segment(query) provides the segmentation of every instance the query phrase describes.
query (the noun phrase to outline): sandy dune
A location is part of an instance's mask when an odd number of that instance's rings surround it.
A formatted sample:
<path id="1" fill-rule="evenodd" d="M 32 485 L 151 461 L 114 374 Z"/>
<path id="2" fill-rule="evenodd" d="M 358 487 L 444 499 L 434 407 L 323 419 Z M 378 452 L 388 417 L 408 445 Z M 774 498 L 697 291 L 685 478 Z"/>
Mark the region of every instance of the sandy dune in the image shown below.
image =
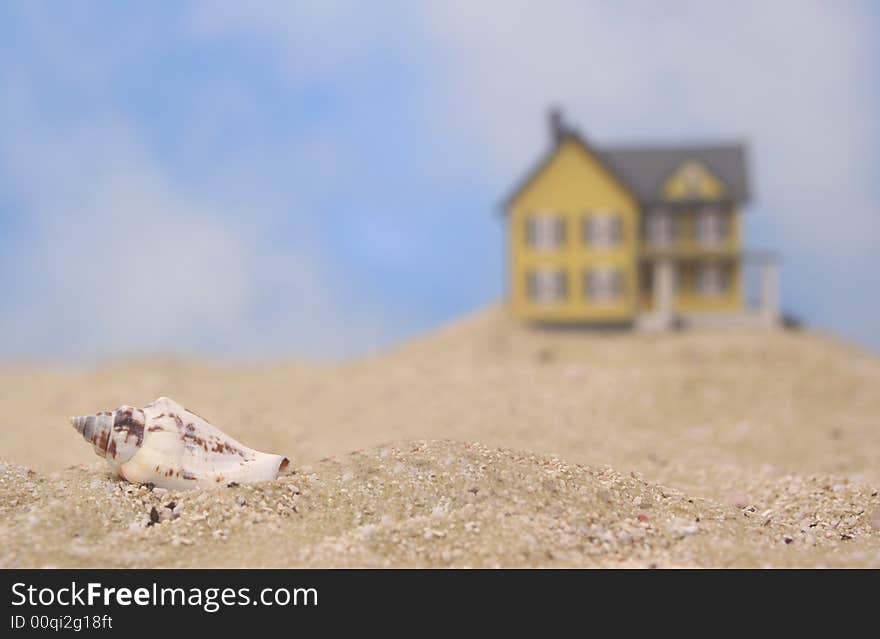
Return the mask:
<path id="1" fill-rule="evenodd" d="M 536 331 L 517 326 L 493 308 L 380 355 L 338 365 L 280 364 L 258 367 L 175 361 L 123 361 L 84 371 L 14 366 L 0 372 L 0 566 L 295 566 L 299 565 L 414 566 L 649 566 L 880 565 L 880 359 L 811 332 L 692 332 L 668 335 Z M 267 484 L 187 493 L 168 493 L 120 484 L 66 422 L 66 416 L 150 401 L 161 395 L 172 396 L 254 448 L 287 454 L 296 473 Z M 145 527 L 152 507 L 164 513 L 161 523 Z"/>

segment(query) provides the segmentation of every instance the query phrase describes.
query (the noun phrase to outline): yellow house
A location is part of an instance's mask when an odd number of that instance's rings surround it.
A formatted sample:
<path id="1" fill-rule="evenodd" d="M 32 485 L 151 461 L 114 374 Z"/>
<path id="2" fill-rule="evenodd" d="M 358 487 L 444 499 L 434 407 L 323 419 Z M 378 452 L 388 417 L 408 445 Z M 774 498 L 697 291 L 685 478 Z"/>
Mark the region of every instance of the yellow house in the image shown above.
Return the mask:
<path id="1" fill-rule="evenodd" d="M 564 124 L 559 111 L 550 111 L 551 149 L 504 202 L 509 254 L 509 300 L 512 313 L 526 321 L 560 324 L 617 324 L 661 328 L 675 324 L 758 321 L 774 324 L 777 314 L 775 265 L 765 259 L 761 309 L 757 313 L 744 305 L 741 211 L 749 198 L 745 151 L 741 144 L 726 144 L 596 148 L 577 132 Z"/>

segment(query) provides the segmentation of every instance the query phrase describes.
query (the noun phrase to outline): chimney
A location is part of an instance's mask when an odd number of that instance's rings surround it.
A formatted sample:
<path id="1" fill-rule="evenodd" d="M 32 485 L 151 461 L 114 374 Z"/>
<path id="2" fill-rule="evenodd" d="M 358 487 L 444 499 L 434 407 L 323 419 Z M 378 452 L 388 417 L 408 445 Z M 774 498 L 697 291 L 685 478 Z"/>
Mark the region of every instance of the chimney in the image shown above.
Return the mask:
<path id="1" fill-rule="evenodd" d="M 548 115 L 548 119 L 551 141 L 554 146 L 560 143 L 566 133 L 566 129 L 563 121 L 561 108 L 554 106 L 549 109 Z"/>

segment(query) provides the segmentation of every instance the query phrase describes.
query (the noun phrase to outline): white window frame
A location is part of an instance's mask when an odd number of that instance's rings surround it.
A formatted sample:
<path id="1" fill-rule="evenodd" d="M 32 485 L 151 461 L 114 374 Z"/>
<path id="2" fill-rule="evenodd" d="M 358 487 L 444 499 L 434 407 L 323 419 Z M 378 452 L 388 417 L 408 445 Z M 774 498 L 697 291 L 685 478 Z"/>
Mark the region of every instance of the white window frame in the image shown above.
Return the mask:
<path id="1" fill-rule="evenodd" d="M 696 232 L 698 242 L 703 245 L 716 245 L 724 242 L 727 234 L 725 214 L 718 207 L 710 207 L 708 208 L 700 209 L 697 214 L 696 224 L 697 224 Z"/>
<path id="2" fill-rule="evenodd" d="M 588 302 L 595 304 L 612 304 L 623 298 L 625 285 L 624 270 L 616 267 L 608 266 L 595 266 L 585 271 L 583 283 L 584 287 L 584 295 Z"/>
<path id="3" fill-rule="evenodd" d="M 584 244 L 593 249 L 602 250 L 612 249 L 621 245 L 623 241 L 623 222 L 622 217 L 617 211 L 589 211 L 584 218 L 582 228 Z"/>
<path id="4" fill-rule="evenodd" d="M 530 302 L 542 306 L 552 306 L 564 301 L 567 295 L 566 274 L 563 269 L 554 267 L 539 267 L 528 271 L 527 276 L 527 294 Z"/>
<path id="5" fill-rule="evenodd" d="M 565 228 L 563 215 L 556 213 L 533 213 L 528 216 L 526 222 L 526 237 L 528 246 L 533 250 L 541 252 L 548 252 L 557 250 L 563 247 L 565 242 Z"/>
<path id="6" fill-rule="evenodd" d="M 653 209 L 648 212 L 646 223 L 646 233 L 649 245 L 660 247 L 673 245 L 675 237 L 675 227 L 672 210 L 659 209 Z"/>

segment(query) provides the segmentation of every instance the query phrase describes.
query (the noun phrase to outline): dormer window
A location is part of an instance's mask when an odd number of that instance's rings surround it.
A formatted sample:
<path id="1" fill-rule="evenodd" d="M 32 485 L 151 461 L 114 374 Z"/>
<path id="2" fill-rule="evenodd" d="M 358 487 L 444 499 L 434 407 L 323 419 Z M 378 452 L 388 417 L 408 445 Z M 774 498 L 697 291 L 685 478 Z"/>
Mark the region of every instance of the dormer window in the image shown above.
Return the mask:
<path id="1" fill-rule="evenodd" d="M 565 237 L 564 220 L 561 215 L 545 213 L 530 215 L 526 221 L 526 234 L 529 247 L 538 251 L 550 251 L 558 249 L 564 245 Z"/>
<path id="2" fill-rule="evenodd" d="M 645 233 L 649 244 L 656 246 L 667 246 L 673 243 L 674 239 L 674 221 L 671 211 L 664 209 L 655 209 L 647 213 Z"/>
<path id="3" fill-rule="evenodd" d="M 693 158 L 680 163 L 674 171 L 670 173 L 661 189 L 664 198 L 679 201 L 717 201 L 725 191 L 725 183 L 702 162 Z"/>
<path id="4" fill-rule="evenodd" d="M 598 211 L 587 214 L 583 221 L 583 238 L 584 244 L 594 249 L 609 249 L 617 246 L 622 242 L 623 232 L 621 216 L 615 212 L 607 212 Z"/>
<path id="5" fill-rule="evenodd" d="M 696 236 L 699 243 L 708 245 L 721 243 L 727 237 L 727 218 L 721 210 L 715 207 L 710 207 L 700 210 L 697 214 Z"/>

